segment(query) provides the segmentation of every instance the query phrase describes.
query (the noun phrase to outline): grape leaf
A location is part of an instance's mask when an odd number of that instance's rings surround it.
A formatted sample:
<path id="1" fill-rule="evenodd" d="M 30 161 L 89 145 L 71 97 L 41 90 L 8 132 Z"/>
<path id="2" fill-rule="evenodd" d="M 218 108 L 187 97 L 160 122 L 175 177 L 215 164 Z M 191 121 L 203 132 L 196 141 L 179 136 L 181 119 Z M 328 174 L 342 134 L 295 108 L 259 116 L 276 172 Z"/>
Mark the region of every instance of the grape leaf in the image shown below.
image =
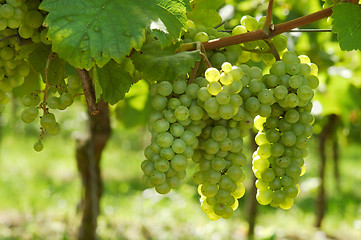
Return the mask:
<path id="1" fill-rule="evenodd" d="M 48 80 L 51 85 L 57 85 L 59 86 L 64 85 L 65 71 L 64 67 L 65 65 L 65 61 L 59 58 L 57 54 L 49 59 L 51 51 L 51 46 L 42 44 L 37 44 L 37 45 L 33 52 L 29 56 L 29 61 L 32 66 L 36 71 L 40 73 L 44 82 L 46 78 L 45 75 L 45 69 L 48 61 L 49 61 L 48 70 Z"/>
<path id="2" fill-rule="evenodd" d="M 357 50 L 361 50 L 361 11 L 360 6 L 349 3 L 341 3 L 333 7 L 333 12 L 332 16 L 333 20 L 333 32 L 337 32 L 337 36 L 341 49 L 345 51 Z"/>
<path id="3" fill-rule="evenodd" d="M 166 27 L 162 30 L 166 33 L 167 38 L 164 37 L 160 39 L 164 46 L 175 40 L 180 36 L 181 27 L 185 27 L 186 21 L 185 10 L 186 8 L 184 0 L 139 0 L 135 1 L 123 0 L 100 0 L 96 1 L 80 0 L 75 1 L 71 0 L 43 0 L 40 6 L 40 8 L 49 12 L 44 22 L 49 26 L 48 35 L 52 42 L 53 47 L 53 51 L 58 53 L 60 57 L 64 59 L 76 68 L 84 68 L 88 70 L 92 68 L 95 64 L 102 67 L 112 59 L 119 63 L 130 53 L 132 49 L 139 50 L 145 40 L 145 32 L 152 22 L 160 22 Z"/>
<path id="4" fill-rule="evenodd" d="M 200 53 L 198 50 L 194 51 L 186 51 L 178 53 L 175 53 L 175 49 L 172 47 L 168 47 L 161 50 L 158 41 L 153 41 L 144 45 L 140 52 L 136 52 L 131 57 L 135 66 L 140 72 L 145 79 L 149 81 L 174 81 L 180 77 L 184 77 L 195 65 L 195 61 L 200 60 Z"/>
<path id="5" fill-rule="evenodd" d="M 94 73 L 98 73 L 95 79 L 101 88 L 101 92 L 101 96 L 105 102 L 109 102 L 111 104 L 115 104 L 120 100 L 124 98 L 124 96 L 129 90 L 133 82 L 132 74 L 134 73 L 134 67 L 130 60 L 131 59 L 126 58 L 120 65 L 113 60 L 112 60 L 107 64 L 103 67 L 93 71 L 93 80 L 94 78 Z M 100 89 L 97 87 L 95 88 L 97 97 L 97 99 L 100 94 L 98 93 Z"/>
<path id="6" fill-rule="evenodd" d="M 224 0 L 215 0 L 211 1 L 207 0 L 194 0 L 190 2 L 191 6 L 191 10 L 192 11 L 187 14 L 188 19 L 192 20 L 195 24 L 198 24 L 210 27 L 214 27 L 218 25 L 222 22 L 222 18 L 220 16 L 218 12 L 218 9 L 224 4 Z"/>

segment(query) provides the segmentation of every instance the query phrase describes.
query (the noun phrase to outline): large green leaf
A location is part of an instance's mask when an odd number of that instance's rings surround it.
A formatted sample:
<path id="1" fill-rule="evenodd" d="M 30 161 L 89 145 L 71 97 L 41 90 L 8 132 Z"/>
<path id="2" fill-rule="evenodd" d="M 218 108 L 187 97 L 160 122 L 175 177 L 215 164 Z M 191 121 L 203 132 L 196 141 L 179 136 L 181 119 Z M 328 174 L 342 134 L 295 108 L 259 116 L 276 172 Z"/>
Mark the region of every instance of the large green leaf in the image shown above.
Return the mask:
<path id="1" fill-rule="evenodd" d="M 333 12 L 332 16 L 333 20 L 333 31 L 337 33 L 339 43 L 342 50 L 350 51 L 355 49 L 357 50 L 361 50 L 361 11 L 360 6 L 349 3 L 341 3 L 333 7 Z"/>
<path id="2" fill-rule="evenodd" d="M 51 54 L 51 48 L 47 45 L 41 44 L 37 44 L 37 45 L 33 52 L 29 56 L 29 61 L 32 66 L 36 71 L 40 73 L 44 82 L 45 82 L 45 69 L 48 62 L 49 61 L 48 67 L 47 72 L 48 70 L 48 80 L 51 85 L 55 85 L 59 86 L 64 85 L 65 72 L 64 68 L 65 64 L 64 60 L 59 58 L 58 54 Z"/>
<path id="3" fill-rule="evenodd" d="M 158 41 L 151 41 L 153 42 L 144 45 L 140 52 L 135 53 L 132 55 L 132 59 L 136 68 L 137 68 L 145 79 L 149 81 L 173 81 L 180 77 L 184 77 L 195 65 L 195 61 L 200 60 L 200 53 L 198 50 L 194 51 L 186 51 L 178 53 L 175 53 L 175 49 L 172 47 L 168 47 L 161 50 Z"/>
<path id="4" fill-rule="evenodd" d="M 83 0 L 45 0 L 41 2 L 40 8 L 49 12 L 45 22 L 49 27 L 48 37 L 52 40 L 53 51 L 58 53 L 60 57 L 64 59 L 75 67 L 89 69 L 96 64 L 101 68 L 112 59 L 119 63 L 130 53 L 132 49 L 139 50 L 145 40 L 145 33 L 147 28 L 151 29 L 152 22 L 157 23 L 159 27 L 154 28 L 157 31 L 162 31 L 166 34 L 167 38 L 163 36 L 161 40 L 163 45 L 166 45 L 178 38 L 181 32 L 181 28 L 185 26 L 186 21 L 185 10 L 186 8 L 184 0 L 139 0 L 135 1 L 123 0 L 99 0 L 95 1 Z"/>
<path id="5" fill-rule="evenodd" d="M 115 104 L 120 100 L 124 98 L 124 96 L 129 90 L 133 82 L 133 78 L 132 75 L 134 71 L 134 67 L 129 59 L 125 59 L 121 64 L 119 64 L 112 60 L 102 68 L 97 69 L 95 72 L 97 75 L 95 78 L 101 89 L 97 87 L 94 89 L 98 92 L 101 91 L 101 94 L 97 93 L 96 94 L 98 97 L 100 94 L 103 99 L 111 104 Z M 93 76 L 94 79 L 94 73 Z"/>
<path id="6" fill-rule="evenodd" d="M 220 16 L 218 12 L 218 9 L 224 4 L 224 0 L 194 0 L 190 2 L 191 6 L 191 11 L 187 15 L 188 18 L 197 24 L 200 24 L 205 26 L 214 27 L 222 22 L 222 18 Z"/>

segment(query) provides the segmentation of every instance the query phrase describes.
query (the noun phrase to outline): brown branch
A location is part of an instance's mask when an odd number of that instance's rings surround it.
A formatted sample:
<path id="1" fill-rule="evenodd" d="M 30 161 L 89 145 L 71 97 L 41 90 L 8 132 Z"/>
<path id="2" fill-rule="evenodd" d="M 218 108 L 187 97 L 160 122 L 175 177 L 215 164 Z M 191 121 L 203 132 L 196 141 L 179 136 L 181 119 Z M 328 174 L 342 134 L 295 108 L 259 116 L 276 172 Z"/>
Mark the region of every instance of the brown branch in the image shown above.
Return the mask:
<path id="1" fill-rule="evenodd" d="M 84 93 L 88 107 L 89 111 L 91 115 L 96 115 L 99 113 L 99 109 L 96 102 L 95 91 L 88 72 L 84 69 L 82 69 L 76 68 L 77 72 L 81 80 L 82 87 L 84 91 Z"/>
<path id="2" fill-rule="evenodd" d="M 274 31 L 270 32 L 270 37 L 272 37 L 296 28 L 307 25 L 313 22 L 315 22 L 324 18 L 331 16 L 333 7 L 329 7 L 320 11 L 301 17 L 284 23 L 278 24 L 274 26 Z"/>
<path id="3" fill-rule="evenodd" d="M 293 29 L 298 28 L 328 17 L 331 16 L 333 6 L 328 8 L 327 8 L 305 16 L 283 23 L 275 25 L 270 25 L 269 32 L 268 34 L 264 29 L 259 29 L 254 31 L 232 36 L 222 38 L 218 39 L 214 39 L 207 42 L 202 43 L 206 51 L 220 48 L 238 44 L 248 42 L 259 40 L 263 40 L 271 38 L 282 33 L 287 32 Z M 181 45 L 178 51 L 193 50 L 195 49 L 192 44 L 186 43 L 189 44 L 185 46 Z M 342 1 L 344 2 L 357 3 L 357 0 L 351 0 L 349 1 Z"/>

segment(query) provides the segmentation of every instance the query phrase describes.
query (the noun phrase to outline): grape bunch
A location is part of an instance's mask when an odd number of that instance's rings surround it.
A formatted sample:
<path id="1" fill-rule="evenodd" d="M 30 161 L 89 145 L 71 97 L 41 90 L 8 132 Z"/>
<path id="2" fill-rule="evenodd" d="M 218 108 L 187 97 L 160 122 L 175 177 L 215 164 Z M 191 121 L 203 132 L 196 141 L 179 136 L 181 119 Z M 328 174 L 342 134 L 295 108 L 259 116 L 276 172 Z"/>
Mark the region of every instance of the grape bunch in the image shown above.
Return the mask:
<path id="1" fill-rule="evenodd" d="M 8 29 L 0 31 L 0 37 L 4 40 L 0 42 L 0 109 L 9 101 L 8 93 L 14 88 L 21 85 L 24 81 L 24 77 L 28 75 L 30 71 L 30 67 L 27 61 L 23 59 L 17 59 L 17 55 L 19 51 L 18 46 L 16 39 L 12 37 L 16 32 L 16 30 Z"/>
<path id="2" fill-rule="evenodd" d="M 70 75 L 66 80 L 66 85 L 52 86 L 46 85 L 44 90 L 37 90 L 36 92 L 26 95 L 22 99 L 22 103 L 26 108 L 22 111 L 21 116 L 22 121 L 26 123 L 30 123 L 34 121 L 39 115 L 39 109 L 43 109 L 43 114 L 40 118 L 40 126 L 41 131 L 39 140 L 34 144 L 34 150 L 39 152 L 43 149 L 43 145 L 42 141 L 46 133 L 50 135 L 57 135 L 60 131 L 61 128 L 59 123 L 57 122 L 54 114 L 49 111 L 49 109 L 55 109 L 64 110 L 69 107 L 73 103 L 74 99 L 73 95 L 81 91 L 81 83 L 79 77 L 76 75 Z M 41 96 L 42 94 L 43 101 L 41 101 Z"/>
<path id="3" fill-rule="evenodd" d="M 305 173 L 304 159 L 307 155 L 307 149 L 308 141 L 313 132 L 312 125 L 314 118 L 311 114 L 312 105 L 313 91 L 318 85 L 317 68 L 315 64 L 310 63 L 309 58 L 305 56 L 297 56 L 293 51 L 287 51 L 282 55 L 282 60 L 274 63 L 270 70 L 270 74 L 263 75 L 263 82 L 269 90 L 270 100 L 272 97 L 270 112 L 267 116 L 258 116 L 255 122 L 255 126 L 259 131 L 255 139 L 258 146 L 257 150 L 253 155 L 253 169 L 254 173 L 257 178 L 256 187 L 258 188 L 257 199 L 259 203 L 265 205 L 269 204 L 274 207 L 280 207 L 284 209 L 288 209 L 294 204 L 294 198 L 299 194 L 299 177 Z"/>
<path id="4" fill-rule="evenodd" d="M 207 114 L 204 119 L 206 126 L 203 130 L 199 138 L 199 146 L 192 159 L 197 165 L 198 170 L 194 173 L 193 178 L 194 182 L 199 185 L 198 192 L 201 196 L 201 207 L 211 220 L 216 220 L 222 217 L 226 219 L 232 217 L 233 213 L 238 207 L 238 199 L 244 195 L 245 189 L 243 182 L 245 176 L 242 167 L 246 163 L 246 158 L 243 152 L 243 137 L 247 135 L 252 125 L 247 117 L 245 112 L 242 107 L 243 101 L 239 94 L 243 86 L 242 78 L 243 74 L 242 69 L 226 62 L 223 63 L 221 72 L 214 68 L 208 68 L 205 72 L 205 78 L 197 78 L 196 81 L 199 85 L 198 98 L 198 103 L 204 110 Z"/>
<path id="5" fill-rule="evenodd" d="M 43 12 L 38 9 L 40 2 L 39 0 L 5 0 L 0 5 L 0 30 L 11 29 L 15 29 L 18 33 L 21 38 L 26 39 L 30 39 L 34 42 L 37 43 L 42 41 L 47 44 L 48 40 L 46 36 L 47 31 L 46 28 L 42 27 L 43 21 L 46 13 Z"/>
<path id="6" fill-rule="evenodd" d="M 205 112 L 198 105 L 196 100 L 197 94 L 199 88 L 197 84 L 188 84 L 183 80 L 176 80 L 173 84 L 167 81 L 152 84 L 150 91 L 152 98 L 151 103 L 154 109 L 149 121 L 149 129 L 152 135 L 151 143 L 145 150 L 145 154 L 146 160 L 144 160 L 141 166 L 144 173 L 144 180 L 148 187 L 155 187 L 156 191 L 162 194 L 168 193 L 172 189 L 176 188 L 185 177 L 189 159 L 193 156 L 193 153 L 198 144 L 197 136 L 201 135 L 202 129 L 202 124 L 201 120 Z"/>

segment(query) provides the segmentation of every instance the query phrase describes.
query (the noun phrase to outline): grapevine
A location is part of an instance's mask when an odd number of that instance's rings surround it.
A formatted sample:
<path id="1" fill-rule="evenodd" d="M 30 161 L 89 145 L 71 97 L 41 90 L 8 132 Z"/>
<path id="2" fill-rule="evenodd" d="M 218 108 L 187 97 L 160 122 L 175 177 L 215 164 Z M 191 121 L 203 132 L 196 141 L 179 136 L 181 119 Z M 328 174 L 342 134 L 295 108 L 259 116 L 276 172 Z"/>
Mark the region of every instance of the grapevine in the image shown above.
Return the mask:
<path id="1" fill-rule="evenodd" d="M 196 170 L 192 175 L 200 196 L 201 207 L 211 220 L 230 219 L 238 206 L 238 201 L 245 193 L 243 166 L 252 160 L 252 170 L 256 177 L 257 199 L 260 204 L 290 209 L 300 191 L 300 178 L 306 171 L 304 160 L 307 155 L 308 142 L 313 132 L 312 100 L 319 83 L 317 75 L 319 69 L 306 55 L 299 55 L 288 47 L 288 38 L 283 33 L 327 17 L 332 26 L 332 9 L 346 2 L 354 3 L 358 1 L 325 1 L 323 10 L 280 24 L 272 24 L 273 0 L 269 1 L 266 16 L 256 18 L 249 15 L 244 15 L 233 29 L 224 29 L 222 25 L 214 26 L 204 25 L 187 18 L 184 1 L 173 1 L 179 5 L 170 9 L 169 21 L 160 19 L 166 30 L 148 26 L 156 17 L 151 14 L 154 9 L 163 8 L 161 4 L 132 2 L 125 6 L 131 9 L 141 9 L 148 14 L 134 22 L 137 27 L 135 32 L 122 24 L 114 31 L 109 31 L 107 23 L 98 23 L 99 18 L 106 16 L 120 1 L 99 6 L 96 0 L 92 9 L 99 7 L 101 14 L 93 16 L 90 22 L 78 18 L 70 10 L 62 12 L 55 1 L 23 0 L 1 0 L 0 5 L 0 111 L 11 99 L 13 90 L 29 79 L 40 82 L 40 88 L 22 95 L 23 109 L 19 117 L 26 124 L 38 122 L 40 133 L 33 146 L 38 153 L 43 150 L 45 136 L 58 134 L 62 129 L 55 115 L 71 106 L 78 96 L 84 95 L 91 115 L 99 114 L 98 102 L 103 99 L 112 104 L 119 102 L 135 82 L 142 78 L 150 83 L 150 104 L 153 110 L 148 122 L 148 129 L 151 135 L 150 143 L 144 150 L 145 159 L 141 164 L 145 185 L 161 194 L 166 194 L 180 186 L 187 173 L 190 164 L 196 164 Z M 258 130 L 255 140 L 258 146 L 251 159 L 247 159 L 244 150 L 244 139 L 253 128 Z M 149 62 L 143 65 L 145 59 L 159 67 L 159 74 Z M 108 45 L 102 38 L 117 39 Z M 75 9 L 82 5 L 72 4 Z M 43 60 L 36 59 L 41 53 Z M 161 53 L 155 54 L 158 46 Z"/>

